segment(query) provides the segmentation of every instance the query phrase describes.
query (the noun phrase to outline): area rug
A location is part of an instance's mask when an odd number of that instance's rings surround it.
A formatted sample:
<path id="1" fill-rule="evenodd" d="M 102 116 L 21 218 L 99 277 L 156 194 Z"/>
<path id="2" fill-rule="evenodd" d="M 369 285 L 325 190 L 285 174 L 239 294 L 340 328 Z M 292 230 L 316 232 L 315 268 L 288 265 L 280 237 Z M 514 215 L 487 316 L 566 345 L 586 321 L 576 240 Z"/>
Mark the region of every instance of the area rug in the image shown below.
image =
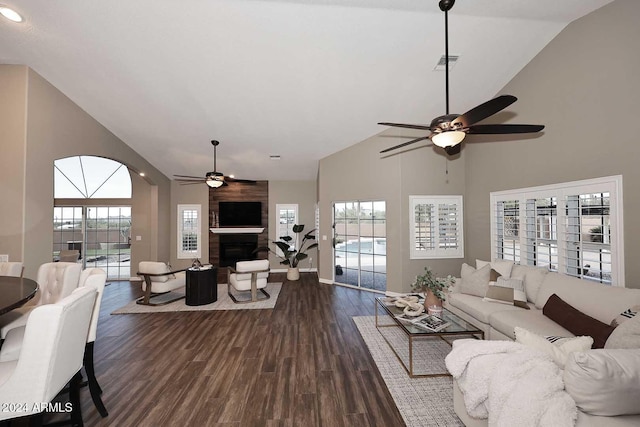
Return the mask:
<path id="1" fill-rule="evenodd" d="M 181 299 L 165 305 L 155 306 L 138 305 L 134 300 L 125 306 L 112 312 L 111 314 L 127 314 L 150 313 L 185 311 L 201 311 L 224 310 L 268 309 L 273 309 L 277 301 L 282 286 L 281 282 L 267 283 L 266 291 L 272 296 L 268 299 L 244 304 L 235 304 L 227 294 L 227 284 L 218 284 L 217 294 L 218 298 L 216 302 L 210 304 L 198 306 L 189 306 L 185 304 L 185 300 Z M 238 299 L 245 298 L 250 298 L 250 292 L 242 293 L 232 292 Z M 172 292 L 174 295 L 184 295 L 184 289 Z M 259 296 L 262 295 L 259 291 Z"/>
<path id="2" fill-rule="evenodd" d="M 418 378 L 410 378 L 398 359 L 376 327 L 374 316 L 352 317 L 368 348 L 385 383 L 390 392 L 405 423 L 409 427 L 436 427 L 465 426 L 454 413 L 453 406 L 452 378 L 448 377 Z M 414 365 L 415 372 L 446 372 L 443 359 L 450 350 L 450 346 L 438 338 L 433 341 L 414 342 Z M 403 338 L 399 335 L 394 337 L 394 330 L 398 334 L 403 334 L 396 328 L 383 328 L 386 337 L 392 341 Z M 408 345 L 407 347 L 406 357 L 408 357 Z M 403 347 L 397 344 L 396 348 Z"/>

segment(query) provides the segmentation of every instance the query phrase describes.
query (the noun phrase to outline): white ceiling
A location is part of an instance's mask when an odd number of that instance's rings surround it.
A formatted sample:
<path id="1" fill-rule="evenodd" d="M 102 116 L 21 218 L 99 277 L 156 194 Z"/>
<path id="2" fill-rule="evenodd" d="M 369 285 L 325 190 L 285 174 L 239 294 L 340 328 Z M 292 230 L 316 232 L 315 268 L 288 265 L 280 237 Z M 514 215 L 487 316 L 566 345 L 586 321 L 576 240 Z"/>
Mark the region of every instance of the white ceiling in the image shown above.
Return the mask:
<path id="1" fill-rule="evenodd" d="M 193 0 L 187 1 L 145 0 L 87 1 L 1 0 L 27 17 L 24 24 L 15 24 L 0 18 L 0 63 L 27 64 L 169 177 L 175 174 L 201 175 L 213 169 L 211 139 L 218 139 L 218 170 L 241 179 L 316 179 L 318 160 L 385 130 L 376 122 L 426 123 L 444 112 L 444 73 L 432 70 L 444 51 L 444 19 L 436 0 Z M 459 0 L 449 14 L 450 53 L 461 55 L 451 74 L 451 111 L 460 113 L 491 98 L 553 38 L 572 21 L 604 5 L 612 0 Z M 282 155 L 280 161 L 269 160 L 270 153 Z"/>

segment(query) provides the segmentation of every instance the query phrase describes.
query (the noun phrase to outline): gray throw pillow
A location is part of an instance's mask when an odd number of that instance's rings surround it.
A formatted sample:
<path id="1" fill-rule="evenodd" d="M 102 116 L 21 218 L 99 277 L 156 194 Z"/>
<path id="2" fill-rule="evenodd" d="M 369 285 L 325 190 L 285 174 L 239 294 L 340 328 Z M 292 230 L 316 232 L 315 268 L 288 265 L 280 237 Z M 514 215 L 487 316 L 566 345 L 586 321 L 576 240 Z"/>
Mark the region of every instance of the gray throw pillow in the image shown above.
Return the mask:
<path id="1" fill-rule="evenodd" d="M 491 268 L 492 267 L 488 264 L 477 270 L 464 262 L 461 269 L 461 276 L 460 293 L 483 297 L 484 297 L 489 287 L 489 283 Z"/>

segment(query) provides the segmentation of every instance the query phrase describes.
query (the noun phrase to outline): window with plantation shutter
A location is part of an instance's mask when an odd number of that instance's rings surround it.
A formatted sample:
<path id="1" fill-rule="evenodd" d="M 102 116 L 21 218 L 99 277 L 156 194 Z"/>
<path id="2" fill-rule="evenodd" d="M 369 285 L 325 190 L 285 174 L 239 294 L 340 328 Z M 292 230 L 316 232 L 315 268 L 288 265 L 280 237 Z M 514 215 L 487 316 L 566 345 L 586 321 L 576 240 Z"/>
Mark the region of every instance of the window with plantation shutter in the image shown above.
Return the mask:
<path id="1" fill-rule="evenodd" d="M 177 229 L 178 233 L 177 240 L 177 259 L 201 258 L 201 229 L 200 225 L 201 217 L 201 205 L 185 205 L 179 204 L 177 207 Z"/>
<path id="2" fill-rule="evenodd" d="M 492 258 L 512 260 L 517 263 L 545 267 L 553 271 L 584 279 L 617 286 L 624 286 L 624 255 L 622 202 L 622 176 L 614 176 L 538 187 L 512 190 L 491 193 Z"/>
<path id="3" fill-rule="evenodd" d="M 410 196 L 410 247 L 411 259 L 446 258 L 460 258 L 464 257 L 462 221 L 463 223 L 462 196 Z"/>

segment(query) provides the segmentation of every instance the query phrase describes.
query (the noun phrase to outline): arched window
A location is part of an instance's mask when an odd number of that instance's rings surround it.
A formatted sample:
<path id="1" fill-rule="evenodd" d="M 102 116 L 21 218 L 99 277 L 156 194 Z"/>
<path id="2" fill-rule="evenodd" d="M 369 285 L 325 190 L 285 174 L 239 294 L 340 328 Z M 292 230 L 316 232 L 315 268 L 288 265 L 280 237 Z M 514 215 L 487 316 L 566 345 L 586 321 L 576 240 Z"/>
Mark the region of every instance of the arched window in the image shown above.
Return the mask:
<path id="1" fill-rule="evenodd" d="M 95 267 L 104 269 L 111 280 L 126 279 L 130 278 L 131 234 L 132 217 L 131 212 L 132 184 L 128 168 L 119 162 L 104 158 L 89 156 L 75 156 L 54 161 L 54 194 L 53 243 L 53 260 L 79 262 L 85 267 Z"/>
<path id="2" fill-rule="evenodd" d="M 116 161 L 100 157 L 88 156 L 74 156 L 54 161 L 54 198 L 88 198 L 131 198 L 131 181 L 128 168 L 124 165 Z"/>

